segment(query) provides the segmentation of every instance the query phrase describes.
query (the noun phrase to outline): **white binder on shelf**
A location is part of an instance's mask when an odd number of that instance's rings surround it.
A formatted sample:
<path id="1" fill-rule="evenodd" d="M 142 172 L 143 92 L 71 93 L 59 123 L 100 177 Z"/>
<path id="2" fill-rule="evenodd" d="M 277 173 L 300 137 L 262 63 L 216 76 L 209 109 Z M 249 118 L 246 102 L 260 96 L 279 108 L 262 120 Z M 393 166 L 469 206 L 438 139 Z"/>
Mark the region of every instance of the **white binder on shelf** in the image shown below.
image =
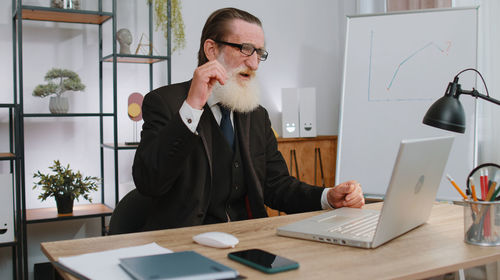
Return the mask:
<path id="1" fill-rule="evenodd" d="M 14 221 L 13 198 L 14 200 L 13 191 L 13 187 L 12 174 L 0 174 L 0 243 L 14 242 Z"/>

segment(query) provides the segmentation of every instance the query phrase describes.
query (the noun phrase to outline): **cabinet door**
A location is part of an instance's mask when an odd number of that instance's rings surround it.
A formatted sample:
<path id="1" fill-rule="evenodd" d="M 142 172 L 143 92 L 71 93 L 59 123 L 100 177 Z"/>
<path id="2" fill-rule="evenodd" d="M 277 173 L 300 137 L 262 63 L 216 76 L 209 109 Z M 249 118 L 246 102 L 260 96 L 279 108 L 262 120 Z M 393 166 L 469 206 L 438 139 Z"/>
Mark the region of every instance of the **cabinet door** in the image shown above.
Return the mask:
<path id="1" fill-rule="evenodd" d="M 331 187 L 335 185 L 335 171 L 337 143 L 337 136 L 320 136 L 313 138 L 278 138 L 278 149 L 282 154 L 291 175 L 306 183 L 313 185 Z M 268 215 L 272 216 L 281 215 L 284 213 L 268 208 Z"/>

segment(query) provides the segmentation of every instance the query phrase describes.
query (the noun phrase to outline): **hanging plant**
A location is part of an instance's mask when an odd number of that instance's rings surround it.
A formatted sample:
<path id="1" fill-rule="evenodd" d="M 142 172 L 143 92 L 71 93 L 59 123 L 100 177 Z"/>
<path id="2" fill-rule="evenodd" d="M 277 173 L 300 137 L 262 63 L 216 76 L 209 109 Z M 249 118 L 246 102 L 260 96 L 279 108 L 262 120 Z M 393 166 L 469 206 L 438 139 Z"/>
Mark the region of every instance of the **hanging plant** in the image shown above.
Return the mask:
<path id="1" fill-rule="evenodd" d="M 180 0 L 171 0 L 171 32 L 173 36 L 172 40 L 173 46 L 172 52 L 185 48 L 185 44 L 184 23 L 182 18 L 181 9 L 181 5 Z M 155 24 L 156 30 L 161 29 L 164 35 L 165 39 L 168 39 L 168 17 L 167 8 L 168 0 L 154 0 L 154 8 L 156 19 Z M 152 4 L 152 0 L 147 0 L 147 4 Z"/>

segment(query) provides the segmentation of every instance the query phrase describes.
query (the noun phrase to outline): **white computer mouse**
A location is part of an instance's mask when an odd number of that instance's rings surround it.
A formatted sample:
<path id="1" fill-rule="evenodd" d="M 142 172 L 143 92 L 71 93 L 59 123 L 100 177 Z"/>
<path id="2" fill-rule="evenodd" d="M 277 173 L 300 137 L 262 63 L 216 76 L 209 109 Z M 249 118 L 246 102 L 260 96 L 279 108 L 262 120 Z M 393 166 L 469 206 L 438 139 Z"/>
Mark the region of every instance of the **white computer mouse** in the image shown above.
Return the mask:
<path id="1" fill-rule="evenodd" d="M 207 246 L 211 247 L 220 248 L 234 248 L 237 243 L 238 245 L 239 241 L 235 236 L 224 232 L 206 232 L 193 236 L 193 240 L 197 243 Z"/>

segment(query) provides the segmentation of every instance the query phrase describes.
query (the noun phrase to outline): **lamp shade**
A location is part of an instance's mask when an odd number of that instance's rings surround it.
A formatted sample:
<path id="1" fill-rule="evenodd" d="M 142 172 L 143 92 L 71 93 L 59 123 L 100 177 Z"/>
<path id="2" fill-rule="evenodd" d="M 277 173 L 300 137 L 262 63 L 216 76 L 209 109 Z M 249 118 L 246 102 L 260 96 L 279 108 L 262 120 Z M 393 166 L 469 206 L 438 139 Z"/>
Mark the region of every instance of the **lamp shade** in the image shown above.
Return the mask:
<path id="1" fill-rule="evenodd" d="M 425 115 L 423 119 L 423 123 L 438 128 L 460 133 L 464 133 L 466 125 L 465 120 L 465 113 L 462 105 L 458 99 L 458 96 L 454 96 L 450 94 L 446 94 L 436 101 L 429 109 Z"/>

